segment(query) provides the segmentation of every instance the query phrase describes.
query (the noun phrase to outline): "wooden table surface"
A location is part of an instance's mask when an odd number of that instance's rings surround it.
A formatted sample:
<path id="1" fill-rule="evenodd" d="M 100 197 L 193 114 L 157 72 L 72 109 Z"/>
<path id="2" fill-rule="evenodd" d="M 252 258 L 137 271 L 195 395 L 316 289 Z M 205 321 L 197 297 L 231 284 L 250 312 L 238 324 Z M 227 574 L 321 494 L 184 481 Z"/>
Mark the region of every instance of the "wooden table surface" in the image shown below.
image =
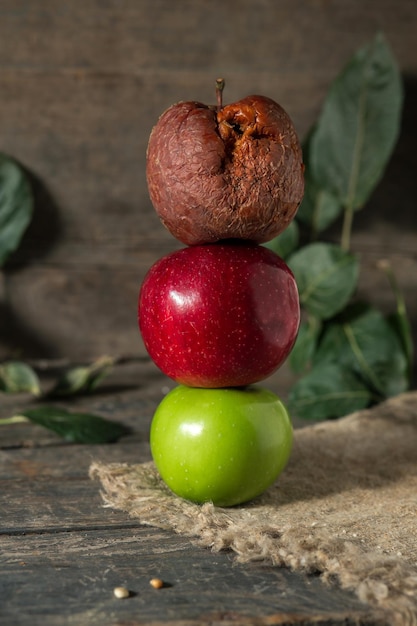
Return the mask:
<path id="1" fill-rule="evenodd" d="M 93 445 L 69 444 L 41 427 L 26 423 L 2 426 L 0 441 L 0 513 L 1 517 L 0 622 L 2 626 L 27 625 L 110 625 L 130 626 L 142 624 L 274 624 L 367 625 L 376 624 L 368 609 L 350 594 L 324 585 L 317 577 L 300 575 L 287 570 L 259 564 L 238 565 L 230 553 L 212 553 L 173 533 L 143 526 L 123 513 L 102 507 L 99 484 L 88 479 L 88 467 L 93 460 L 136 463 L 150 459 L 148 433 L 151 416 L 168 383 L 145 360 L 129 371 L 117 371 L 92 395 L 78 397 L 62 405 L 75 410 L 91 411 L 132 426 L 132 433 L 115 444 Z M 15 414 L 34 401 L 27 396 L 7 396 L 2 394 L 0 417 Z M 127 600 L 117 600 L 112 593 L 115 586 L 126 586 L 132 594 Z M 157 591 L 148 583 L 152 577 L 162 578 L 167 585 Z"/>

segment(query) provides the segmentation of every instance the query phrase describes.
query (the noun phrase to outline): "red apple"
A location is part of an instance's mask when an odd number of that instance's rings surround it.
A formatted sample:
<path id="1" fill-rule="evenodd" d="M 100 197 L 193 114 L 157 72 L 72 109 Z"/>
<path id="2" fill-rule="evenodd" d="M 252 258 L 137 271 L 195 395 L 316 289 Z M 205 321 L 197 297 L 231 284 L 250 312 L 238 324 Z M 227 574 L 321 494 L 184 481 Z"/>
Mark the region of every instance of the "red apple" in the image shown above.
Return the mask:
<path id="1" fill-rule="evenodd" d="M 156 365 L 168 376 L 180 383 L 190 386 L 207 388 L 245 386 L 266 378 L 281 365 L 289 353 L 296 339 L 300 316 L 298 292 L 293 274 L 282 259 L 265 247 L 245 242 L 221 242 L 216 244 L 188 247 L 167 255 L 153 265 L 146 276 L 140 291 L 138 313 L 139 325 L 146 348 Z"/>
<path id="2" fill-rule="evenodd" d="M 293 218 L 302 199 L 304 190 L 304 169 L 300 144 L 291 119 L 281 106 L 267 97 L 255 95 L 225 106 L 212 107 L 198 102 L 181 102 L 172 106 L 162 114 L 151 133 L 147 154 L 147 179 L 150 198 L 158 215 L 171 234 L 186 245 L 209 243 L 224 239 L 237 238 L 261 243 L 272 239 L 285 229 Z"/>

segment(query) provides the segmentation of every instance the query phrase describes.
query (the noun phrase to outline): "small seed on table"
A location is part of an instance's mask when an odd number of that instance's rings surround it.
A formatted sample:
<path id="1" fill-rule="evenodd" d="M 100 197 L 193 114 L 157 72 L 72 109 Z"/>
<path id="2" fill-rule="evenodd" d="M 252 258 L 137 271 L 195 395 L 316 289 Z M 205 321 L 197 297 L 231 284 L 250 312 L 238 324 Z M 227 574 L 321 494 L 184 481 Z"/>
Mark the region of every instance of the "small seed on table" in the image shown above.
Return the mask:
<path id="1" fill-rule="evenodd" d="M 160 579 L 158 578 L 154 578 L 150 580 L 150 584 L 153 588 L 158 589 L 162 588 L 164 586 L 164 582 Z"/>
<path id="2" fill-rule="evenodd" d="M 118 587 L 114 588 L 113 592 L 115 597 L 119 599 L 124 599 L 129 597 L 130 595 L 130 593 L 128 589 L 120 586 L 121 587 Z"/>

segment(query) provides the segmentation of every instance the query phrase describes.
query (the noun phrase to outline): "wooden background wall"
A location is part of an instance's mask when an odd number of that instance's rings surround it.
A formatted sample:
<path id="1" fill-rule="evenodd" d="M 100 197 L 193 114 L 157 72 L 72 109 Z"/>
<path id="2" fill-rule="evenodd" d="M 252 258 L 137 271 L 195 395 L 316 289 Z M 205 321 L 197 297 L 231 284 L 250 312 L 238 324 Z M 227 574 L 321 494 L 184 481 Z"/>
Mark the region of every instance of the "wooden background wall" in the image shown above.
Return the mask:
<path id="1" fill-rule="evenodd" d="M 380 306 L 392 307 L 392 297 L 384 277 L 373 266 L 380 256 L 393 258 L 412 319 L 417 320 L 417 4 L 415 0 L 111 0 L 0 0 L 0 150 L 13 156 L 30 172 L 36 195 L 36 213 L 21 248 L 0 275 L 0 356 L 64 357 L 75 360 L 92 359 L 106 353 L 112 355 L 145 353 L 136 325 L 137 293 L 145 272 L 155 260 L 178 245 L 160 224 L 148 200 L 145 178 L 145 152 L 149 133 L 159 114 L 174 101 L 192 99 L 214 102 L 214 79 L 222 75 L 227 82 L 225 101 L 231 101 L 252 93 L 263 93 L 279 101 L 293 118 L 302 138 L 315 120 L 329 84 L 356 49 L 382 29 L 396 55 L 405 80 L 406 96 L 402 135 L 385 178 L 366 209 L 356 220 L 353 248 L 361 254 L 363 266 L 361 286 Z"/>

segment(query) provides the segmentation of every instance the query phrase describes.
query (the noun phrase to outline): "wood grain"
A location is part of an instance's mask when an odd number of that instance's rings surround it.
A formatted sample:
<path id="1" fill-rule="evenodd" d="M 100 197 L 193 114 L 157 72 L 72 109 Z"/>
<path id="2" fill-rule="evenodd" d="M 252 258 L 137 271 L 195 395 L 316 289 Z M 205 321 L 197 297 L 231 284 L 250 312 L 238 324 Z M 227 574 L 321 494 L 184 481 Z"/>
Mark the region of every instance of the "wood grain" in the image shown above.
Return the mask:
<path id="1" fill-rule="evenodd" d="M 103 624 L 216 624 L 339 624 L 375 624 L 364 607 L 344 593 L 323 587 L 316 579 L 297 576 L 288 571 L 268 567 L 232 565 L 228 554 L 215 555 L 169 533 L 145 528 L 114 528 L 38 535 L 2 538 L 2 550 L 6 565 L 2 572 L 4 592 L 0 612 L 3 623 L 11 623 L 18 617 L 20 624 L 74 624 L 78 626 Z M 123 584 L 131 591 L 131 597 L 124 601 L 115 600 L 112 589 Z M 164 588 L 155 591 L 148 582 L 156 575 L 166 583 Z"/>

